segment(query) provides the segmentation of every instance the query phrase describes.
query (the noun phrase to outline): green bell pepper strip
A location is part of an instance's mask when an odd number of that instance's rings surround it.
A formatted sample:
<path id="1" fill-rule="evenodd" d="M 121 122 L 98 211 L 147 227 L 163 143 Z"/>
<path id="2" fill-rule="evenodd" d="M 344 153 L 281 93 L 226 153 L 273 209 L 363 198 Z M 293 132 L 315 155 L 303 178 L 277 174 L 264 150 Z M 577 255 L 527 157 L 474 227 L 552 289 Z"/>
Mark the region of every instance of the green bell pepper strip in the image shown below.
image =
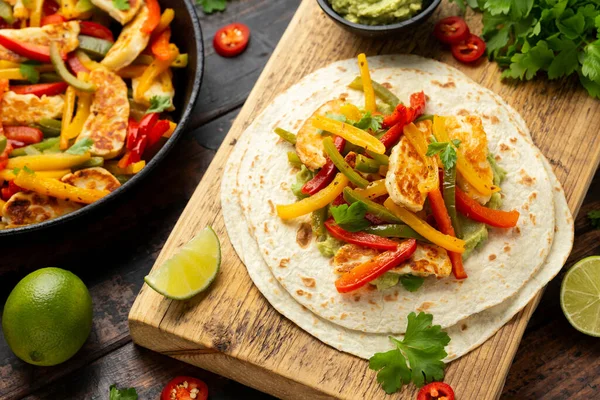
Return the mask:
<path id="1" fill-rule="evenodd" d="M 392 223 L 402 223 L 402 220 L 401 220 L 383 206 L 367 198 L 362 196 L 355 191 L 347 187 L 343 190 L 343 196 L 346 201 L 351 204 L 360 201 L 364 203 L 367 207 L 367 212 L 371 214 L 384 221 Z"/>
<path id="2" fill-rule="evenodd" d="M 381 165 L 388 166 L 389 164 L 389 157 L 383 154 L 378 154 L 373 152 L 369 150 L 366 150 L 366 153 L 374 160 L 379 164 Z"/>
<path id="3" fill-rule="evenodd" d="M 294 145 L 296 144 L 296 135 L 284 129 L 278 127 L 274 129 L 274 132 L 284 140 Z"/>
<path id="4" fill-rule="evenodd" d="M 3 135 L 1 135 L 0 138 L 0 155 L 5 150 L 7 143 L 7 138 Z"/>
<path id="5" fill-rule="evenodd" d="M 182 68 L 187 67 L 188 63 L 188 59 L 189 57 L 187 53 L 180 53 L 171 64 L 171 68 Z M 152 56 L 144 54 L 140 54 L 134 61 L 133 64 L 138 64 L 149 65 L 155 60 Z"/>
<path id="6" fill-rule="evenodd" d="M 390 106 L 395 107 L 401 102 L 398 97 L 382 85 L 372 80 L 373 89 L 376 95 L 383 101 Z M 352 89 L 359 90 L 363 90 L 362 78 L 359 76 L 352 81 L 348 86 Z"/>
<path id="7" fill-rule="evenodd" d="M 356 167 L 355 165 L 356 170 L 366 173 L 375 173 L 379 171 L 380 164 L 376 160 L 368 158 L 364 156 L 359 154 L 356 159 Z"/>
<path id="8" fill-rule="evenodd" d="M 432 114 L 423 114 L 414 121 L 414 122 L 418 122 L 422 121 L 427 120 L 433 121 L 434 115 Z"/>
<path id="9" fill-rule="evenodd" d="M 458 218 L 456 207 L 456 167 L 444 169 L 443 182 L 443 197 L 446 208 L 450 217 L 451 222 L 454 229 L 456 237 L 462 238 L 462 231 L 460 222 Z"/>
<path id="10" fill-rule="evenodd" d="M 93 92 L 97 89 L 93 84 L 79 80 L 75 76 L 70 73 L 65 64 L 62 58 L 56 42 L 50 42 L 50 57 L 53 65 L 56 71 L 61 78 L 70 85 L 74 87 L 75 89 L 86 92 Z"/>
<path id="11" fill-rule="evenodd" d="M 98 59 L 104 58 L 112 46 L 114 44 L 109 41 L 102 39 L 84 35 L 78 35 L 79 43 L 79 48 L 91 57 Z"/>
<path id="12" fill-rule="evenodd" d="M 42 118 L 39 122 L 32 125 L 34 127 L 40 129 L 43 133 L 45 137 L 53 137 L 60 136 L 61 130 L 61 121 L 53 119 L 47 118 Z"/>
<path id="13" fill-rule="evenodd" d="M 408 225 L 400 224 L 387 224 L 385 225 L 377 225 L 366 228 L 364 232 L 372 234 L 383 237 L 408 238 L 413 238 L 422 242 L 431 243 L 426 239 L 424 238 L 410 227 Z"/>
<path id="14" fill-rule="evenodd" d="M 8 24 L 12 24 L 14 23 L 14 19 L 12 7 L 7 3 L 4 1 L 0 0 L 0 18 L 1 18 Z"/>
<path id="15" fill-rule="evenodd" d="M 311 223 L 313 232 L 317 238 L 317 242 L 321 242 L 327 239 L 327 232 L 324 224 L 328 217 L 328 207 L 324 207 L 320 209 L 312 212 L 311 217 Z"/>
<path id="16" fill-rule="evenodd" d="M 48 72 L 44 73 L 41 73 L 40 76 L 39 82 L 42 83 L 48 83 L 61 82 L 64 80 L 59 75 L 53 72 Z"/>
<path id="17" fill-rule="evenodd" d="M 292 166 L 300 168 L 302 165 L 302 163 L 296 152 L 291 151 L 287 153 L 288 162 L 289 162 Z"/>
<path id="18" fill-rule="evenodd" d="M 75 170 L 73 171 L 87 168 L 98 167 L 102 167 L 104 164 L 104 159 L 103 157 L 99 157 L 95 156 L 97 157 L 92 157 L 83 163 L 71 169 Z"/>
<path id="19" fill-rule="evenodd" d="M 53 137 L 45 139 L 38 143 L 33 144 L 16 149 L 13 150 L 9 155 L 10 158 L 15 157 L 29 155 L 34 154 L 38 154 L 42 151 L 50 148 L 59 143 L 59 137 Z"/>
<path id="20" fill-rule="evenodd" d="M 115 177 L 120 183 L 122 185 L 126 183 L 128 181 L 134 176 L 130 175 L 123 175 L 117 174 L 119 175 L 115 175 Z"/>
<path id="21" fill-rule="evenodd" d="M 352 183 L 361 188 L 366 188 L 369 182 L 365 179 L 349 165 L 339 151 L 337 150 L 331 137 L 326 137 L 323 141 L 325 151 L 333 163 Z"/>

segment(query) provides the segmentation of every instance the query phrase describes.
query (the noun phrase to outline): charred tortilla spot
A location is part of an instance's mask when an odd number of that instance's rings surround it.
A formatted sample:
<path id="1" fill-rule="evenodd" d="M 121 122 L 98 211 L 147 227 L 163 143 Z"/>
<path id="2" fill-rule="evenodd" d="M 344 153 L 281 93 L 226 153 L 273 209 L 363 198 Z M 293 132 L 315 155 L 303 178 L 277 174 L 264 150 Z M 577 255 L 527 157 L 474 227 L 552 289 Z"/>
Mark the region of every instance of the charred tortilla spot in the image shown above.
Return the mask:
<path id="1" fill-rule="evenodd" d="M 285 258 L 280 260 L 279 265 L 280 268 L 286 268 L 288 265 L 290 261 L 290 259 L 289 258 Z"/>
<path id="2" fill-rule="evenodd" d="M 314 278 L 306 277 L 301 277 L 302 281 L 306 287 L 310 288 L 314 288 L 316 285 L 316 281 Z"/>
<path id="3" fill-rule="evenodd" d="M 517 138 L 515 137 L 513 137 L 509 139 L 510 142 L 514 144 L 517 142 Z"/>
<path id="4" fill-rule="evenodd" d="M 526 171 L 523 169 L 522 168 L 519 172 L 521 176 L 521 181 L 519 182 L 527 186 L 531 186 L 535 183 L 536 179 L 528 175 Z"/>
<path id="5" fill-rule="evenodd" d="M 301 248 L 306 248 L 309 244 L 312 239 L 312 229 L 310 224 L 308 223 L 302 223 L 298 229 L 296 237 L 296 241 Z"/>
<path id="6" fill-rule="evenodd" d="M 423 302 L 416 310 L 420 312 L 422 311 L 426 311 L 434 305 L 434 303 L 430 302 Z"/>
<path id="7" fill-rule="evenodd" d="M 511 148 L 507 145 L 503 143 L 502 142 L 499 146 L 500 151 L 509 151 Z"/>
<path id="8" fill-rule="evenodd" d="M 535 214 L 531 213 L 530 212 L 529 217 L 533 225 L 536 225 L 536 218 Z"/>
<path id="9" fill-rule="evenodd" d="M 490 254 L 488 257 L 489 261 L 492 261 L 496 259 L 498 257 L 494 254 Z"/>
<path id="10" fill-rule="evenodd" d="M 465 324 L 462 324 L 461 327 L 461 331 L 466 331 L 468 328 L 469 327 Z"/>
<path id="11" fill-rule="evenodd" d="M 382 85 L 384 87 L 388 89 L 392 89 L 392 87 L 393 87 L 391 83 L 387 82 L 383 82 Z"/>
<path id="12" fill-rule="evenodd" d="M 299 289 L 295 292 L 300 296 L 303 296 L 305 292 L 303 290 Z"/>
<path id="13" fill-rule="evenodd" d="M 504 252 L 510 252 L 511 248 L 509 245 L 506 245 L 503 249 Z"/>

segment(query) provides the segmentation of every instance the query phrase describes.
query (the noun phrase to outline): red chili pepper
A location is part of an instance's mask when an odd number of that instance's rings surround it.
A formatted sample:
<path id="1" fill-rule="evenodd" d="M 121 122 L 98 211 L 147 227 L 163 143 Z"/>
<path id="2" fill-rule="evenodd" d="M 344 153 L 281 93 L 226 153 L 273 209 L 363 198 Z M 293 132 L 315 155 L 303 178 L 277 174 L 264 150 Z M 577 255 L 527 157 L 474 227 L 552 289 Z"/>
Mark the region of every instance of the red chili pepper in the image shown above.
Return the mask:
<path id="1" fill-rule="evenodd" d="M 197 400 L 206 400 L 208 396 L 208 386 L 202 381 L 193 377 L 179 376 L 170 381 L 163 389 L 160 400 L 191 400 L 192 398 L 191 394 L 192 390 L 196 389 L 194 399 Z"/>
<path id="2" fill-rule="evenodd" d="M 12 141 L 16 141 L 24 143 L 26 145 L 38 143 L 43 139 L 43 135 L 42 131 L 36 128 L 29 127 L 25 126 L 4 126 L 4 134 L 6 138 Z"/>
<path id="3" fill-rule="evenodd" d="M 0 35 L 0 46 L 4 47 L 8 50 L 13 52 L 28 59 L 33 60 L 39 61 L 45 63 L 51 63 L 49 46 L 45 46 L 33 44 L 28 43 L 19 41 Z M 66 58 L 66 56 L 62 58 Z"/>
<path id="4" fill-rule="evenodd" d="M 429 203 L 438 228 L 444 234 L 456 237 L 455 231 L 452 225 L 450 217 L 446 208 L 445 203 L 439 188 L 436 188 L 429 192 L 428 195 Z M 462 258 L 462 254 L 448 251 L 448 253 L 452 266 L 453 273 L 456 279 L 464 279 L 468 277 L 464 269 Z"/>
<path id="5" fill-rule="evenodd" d="M 161 15 L 160 14 L 160 7 L 157 0 L 146 0 L 146 4 L 149 12 L 148 16 L 141 29 L 142 33 L 150 34 L 156 27 L 159 24 Z"/>
<path id="6" fill-rule="evenodd" d="M 466 23 L 461 17 L 455 16 L 451 16 L 441 19 L 435 26 L 433 32 L 437 39 L 444 43 L 449 44 L 457 43 L 467 39 L 470 34 L 469 28 Z"/>
<path id="7" fill-rule="evenodd" d="M 329 184 L 334 178 L 336 174 L 337 169 L 331 160 L 327 157 L 326 163 L 317 174 L 314 178 L 309 181 L 302 187 L 301 191 L 305 194 L 312 195 L 318 192 Z M 346 140 L 338 136 L 336 136 L 334 140 L 334 144 L 338 151 L 341 152 L 345 145 Z"/>
<path id="8" fill-rule="evenodd" d="M 45 16 L 49 16 L 50 15 L 55 14 L 59 11 L 60 7 L 56 1 L 52 0 L 44 0 L 42 9 Z"/>
<path id="9" fill-rule="evenodd" d="M 66 18 L 59 14 L 53 14 L 51 15 L 43 16 L 41 19 L 40 25 L 42 26 L 54 24 L 58 24 L 62 23 L 66 21 Z"/>
<path id="10" fill-rule="evenodd" d="M 335 283 L 336 288 L 339 293 L 347 293 L 356 290 L 382 275 L 386 272 L 395 267 L 412 256 L 416 249 L 416 239 L 409 239 L 398 244 L 396 249 L 387 251 L 380 254 L 371 260 L 357 266 L 337 279 Z"/>
<path id="11" fill-rule="evenodd" d="M 152 147 L 154 144 L 158 143 L 160 139 L 163 135 L 165 133 L 170 129 L 170 125 L 168 120 L 158 120 L 151 130 L 148 136 L 148 147 Z"/>
<path id="12" fill-rule="evenodd" d="M 455 190 L 456 192 L 456 207 L 459 212 L 469 218 L 476 221 L 481 222 L 494 227 L 505 228 L 515 227 L 518 221 L 520 214 L 517 210 L 507 211 L 496 210 L 482 206 L 476 201 L 472 199 L 457 186 Z"/>
<path id="13" fill-rule="evenodd" d="M 213 41 L 213 46 L 218 54 L 224 57 L 233 57 L 243 52 L 247 47 L 250 35 L 250 29 L 245 25 L 241 23 L 232 23 L 218 30 L 215 34 Z"/>
<path id="14" fill-rule="evenodd" d="M 80 21 L 80 34 L 94 37 L 106 40 L 114 43 L 114 37 L 112 32 L 106 27 L 98 23 L 93 22 L 89 21 Z"/>
<path id="15" fill-rule="evenodd" d="M 379 236 L 362 232 L 349 232 L 343 229 L 336 224 L 333 219 L 329 218 L 325 223 L 326 228 L 332 236 L 345 242 L 362 246 L 382 250 L 394 250 L 398 247 L 398 242 Z"/>
<path id="16" fill-rule="evenodd" d="M 67 59 L 67 63 L 72 72 L 76 75 L 80 72 L 84 72 L 87 73 L 91 71 L 88 68 L 84 66 L 80 59 L 74 54 L 76 53 L 70 53 Z"/>
<path id="17" fill-rule="evenodd" d="M 473 62 L 477 60 L 484 54 L 486 47 L 485 42 L 479 37 L 475 35 L 471 34 L 467 39 L 461 42 L 453 44 L 451 48 L 452 53 L 455 58 L 460 61 L 464 63 L 469 63 Z"/>
<path id="18" fill-rule="evenodd" d="M 420 389 L 417 396 L 417 400 L 434 400 L 438 399 L 451 400 L 455 400 L 455 395 L 453 390 L 448 384 L 441 382 L 433 382 Z"/>
<path id="19" fill-rule="evenodd" d="M 11 181 L 8 181 L 8 186 L 4 187 L 1 189 L 1 193 L 3 200 L 7 201 L 15 194 L 19 192 L 23 191 L 23 189 L 16 185 L 13 180 L 9 180 Z"/>
<path id="20" fill-rule="evenodd" d="M 127 133 L 126 144 L 126 149 L 128 150 L 132 150 L 134 146 L 138 136 L 138 130 L 139 124 L 135 119 L 131 118 L 129 118 Z"/>
<path id="21" fill-rule="evenodd" d="M 60 94 L 65 92 L 68 86 L 67 82 L 55 82 L 53 83 L 47 83 L 27 85 L 22 85 L 10 86 L 10 91 L 19 94 L 33 94 L 39 97 L 43 95 L 51 96 Z"/>
<path id="22" fill-rule="evenodd" d="M 166 28 L 163 32 L 160 33 L 156 39 L 152 42 L 151 47 L 152 54 L 157 58 L 161 60 L 168 60 L 171 56 L 171 50 L 169 44 L 170 44 L 171 30 L 170 28 Z"/>

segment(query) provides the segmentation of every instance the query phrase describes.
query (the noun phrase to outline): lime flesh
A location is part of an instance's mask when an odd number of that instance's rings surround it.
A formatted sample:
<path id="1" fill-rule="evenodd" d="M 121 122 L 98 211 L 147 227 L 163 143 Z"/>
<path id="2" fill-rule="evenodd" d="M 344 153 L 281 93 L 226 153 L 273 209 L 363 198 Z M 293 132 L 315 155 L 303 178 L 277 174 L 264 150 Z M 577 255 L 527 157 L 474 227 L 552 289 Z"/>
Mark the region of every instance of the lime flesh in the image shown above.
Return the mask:
<path id="1" fill-rule="evenodd" d="M 581 260 L 577 263 L 566 273 L 561 286 L 561 293 L 560 298 L 563 311 L 566 317 L 573 326 L 575 328 L 583 333 L 593 336 L 600 337 L 600 256 L 592 256 Z"/>
<path id="2" fill-rule="evenodd" d="M 168 298 L 178 300 L 186 300 L 205 290 L 215 278 L 220 268 L 221 258 L 220 242 L 216 234 L 211 227 L 207 227 L 196 235 L 193 239 L 179 249 L 172 257 L 167 260 L 158 268 L 145 277 L 145 282 L 154 290 Z"/>

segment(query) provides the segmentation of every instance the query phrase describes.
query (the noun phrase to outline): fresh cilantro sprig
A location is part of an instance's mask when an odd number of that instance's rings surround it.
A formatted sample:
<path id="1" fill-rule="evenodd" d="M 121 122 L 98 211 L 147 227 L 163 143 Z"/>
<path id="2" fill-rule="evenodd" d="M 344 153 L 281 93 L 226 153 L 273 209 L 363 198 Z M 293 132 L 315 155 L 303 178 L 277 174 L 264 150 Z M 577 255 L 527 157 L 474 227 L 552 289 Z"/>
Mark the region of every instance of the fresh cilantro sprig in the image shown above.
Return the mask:
<path id="1" fill-rule="evenodd" d="M 421 312 L 417 315 L 412 311 L 408 316 L 408 323 L 406 332 L 403 340 L 398 340 L 390 336 L 389 340 L 397 347 L 387 352 L 374 354 L 369 361 L 369 368 L 378 372 L 377 379 L 386 393 L 390 394 L 399 390 L 403 385 L 408 384 L 412 381 L 418 387 L 423 386 L 424 383 L 443 379 L 445 365 L 442 360 L 448 355 L 444 349 L 451 340 L 447 333 L 441 330 L 441 325 L 432 325 L 433 315 Z"/>
<path id="2" fill-rule="evenodd" d="M 118 389 L 114 384 L 110 386 L 109 400 L 138 400 L 138 395 L 135 388 L 130 388 Z"/>
<path id="3" fill-rule="evenodd" d="M 41 64 L 38 62 L 29 60 L 24 62 L 19 65 L 19 70 L 20 74 L 24 76 L 29 82 L 35 84 L 39 82 L 40 77 L 40 73 L 34 66 Z"/>
<path id="4" fill-rule="evenodd" d="M 600 98 L 600 1 L 546 0 L 454 0 L 463 10 L 466 5 L 483 12 L 483 36 L 486 42 L 488 56 L 504 68 L 503 78 L 530 80 L 544 71 L 551 80 L 578 74 L 580 82 L 592 97 Z"/>
<path id="5" fill-rule="evenodd" d="M 68 149 L 67 148 L 66 153 L 74 155 L 80 155 L 84 154 L 89 151 L 91 147 L 94 143 L 90 138 L 85 138 L 83 139 L 78 141 L 74 144 Z"/>
<path id="6" fill-rule="evenodd" d="M 588 212 L 588 217 L 591 223 L 592 227 L 596 229 L 600 229 L 600 210 L 595 210 Z"/>
<path id="7" fill-rule="evenodd" d="M 130 4 L 129 0 L 112 0 L 114 7 L 121 11 L 126 11 L 130 9 Z"/>
<path id="8" fill-rule="evenodd" d="M 357 128 L 365 130 L 369 129 L 373 132 L 377 132 L 381 128 L 383 120 L 383 115 L 372 115 L 371 112 L 366 112 L 359 121 L 354 122 L 353 125 Z"/>
<path id="9" fill-rule="evenodd" d="M 403 287 L 408 291 L 410 292 L 414 292 L 418 290 L 423 284 L 424 282 L 424 278 L 418 276 L 410 275 L 405 275 L 400 277 L 400 282 Z"/>
<path id="10" fill-rule="evenodd" d="M 343 229 L 350 232 L 355 232 L 363 230 L 370 225 L 369 221 L 364 218 L 367 212 L 367 206 L 364 202 L 358 201 L 349 206 L 346 204 L 330 207 L 330 211 L 336 223 Z"/>
<path id="11" fill-rule="evenodd" d="M 170 96 L 152 96 L 150 99 L 150 106 L 146 113 L 146 114 L 155 113 L 160 113 L 170 108 L 172 104 Z"/>
<path id="12" fill-rule="evenodd" d="M 206 14 L 210 14 L 216 11 L 224 11 L 226 8 L 226 0 L 196 0 L 196 4 L 200 5 L 202 8 L 204 13 Z"/>
<path id="13" fill-rule="evenodd" d="M 426 155 L 430 157 L 435 155 L 440 154 L 440 158 L 445 169 L 449 169 L 453 168 L 456 164 L 457 157 L 456 150 L 460 144 L 460 140 L 454 139 L 450 142 L 434 142 L 429 144 Z"/>

